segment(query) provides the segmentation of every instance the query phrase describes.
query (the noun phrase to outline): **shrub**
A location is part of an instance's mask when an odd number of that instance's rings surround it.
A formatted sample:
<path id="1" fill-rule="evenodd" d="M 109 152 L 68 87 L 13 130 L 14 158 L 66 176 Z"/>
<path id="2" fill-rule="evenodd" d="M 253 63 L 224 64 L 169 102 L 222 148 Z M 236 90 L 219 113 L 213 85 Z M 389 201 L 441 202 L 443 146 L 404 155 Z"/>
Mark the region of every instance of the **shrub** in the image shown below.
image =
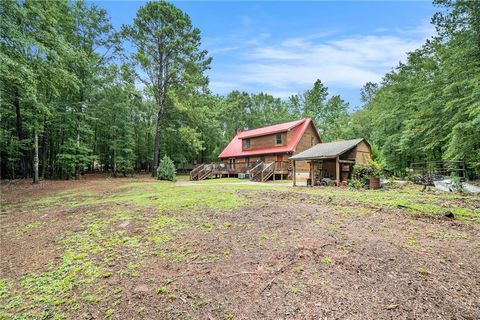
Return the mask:
<path id="1" fill-rule="evenodd" d="M 369 177 L 381 177 L 383 169 L 383 165 L 376 161 L 372 160 L 365 164 L 358 163 L 354 165 L 352 174 L 352 178 L 349 184 L 353 188 L 361 188 L 368 184 Z"/>
<path id="2" fill-rule="evenodd" d="M 157 169 L 157 178 L 160 180 L 165 180 L 172 181 L 175 179 L 176 171 L 175 166 L 173 162 L 168 156 L 164 156 L 162 160 L 161 160 L 158 168 Z"/>
<path id="3" fill-rule="evenodd" d="M 360 189 L 365 186 L 365 182 L 361 180 L 357 179 L 351 179 L 349 182 L 349 187 L 356 189 Z"/>

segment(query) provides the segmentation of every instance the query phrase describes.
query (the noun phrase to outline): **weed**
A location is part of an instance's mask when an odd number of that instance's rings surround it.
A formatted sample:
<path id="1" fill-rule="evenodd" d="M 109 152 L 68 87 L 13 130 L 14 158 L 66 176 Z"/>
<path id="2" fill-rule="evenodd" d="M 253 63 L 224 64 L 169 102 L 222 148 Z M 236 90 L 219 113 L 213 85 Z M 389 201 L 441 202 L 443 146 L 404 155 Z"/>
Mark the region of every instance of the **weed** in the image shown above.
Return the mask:
<path id="1" fill-rule="evenodd" d="M 223 222 L 222 228 L 225 229 L 231 228 L 233 225 L 232 223 L 226 222 L 224 224 Z"/>
<path id="2" fill-rule="evenodd" d="M 322 264 L 327 266 L 333 264 L 333 262 L 332 258 L 328 257 L 323 257 L 321 260 L 321 262 Z"/>
<path id="3" fill-rule="evenodd" d="M 166 287 L 159 287 L 157 290 L 157 294 L 163 294 L 167 292 L 167 291 Z"/>
<path id="4" fill-rule="evenodd" d="M 278 240 L 278 234 L 276 233 L 274 233 L 270 235 L 263 234 L 260 238 L 259 243 L 260 247 L 261 246 L 265 245 L 265 242 L 268 241 L 274 241 Z"/>
<path id="5" fill-rule="evenodd" d="M 134 264 L 136 263 L 129 262 L 127 266 L 128 269 L 130 270 L 134 270 L 139 268 L 139 264 Z"/>
<path id="6" fill-rule="evenodd" d="M 293 272 L 298 273 L 299 273 L 299 274 L 303 272 L 304 270 L 302 266 L 297 266 L 293 268 Z"/>
<path id="7" fill-rule="evenodd" d="M 114 310 L 110 308 L 111 309 L 107 309 L 105 313 L 105 318 L 109 318 L 110 317 L 114 314 Z"/>
<path id="8" fill-rule="evenodd" d="M 427 275 L 431 273 L 430 272 L 427 268 L 423 267 L 422 267 L 420 268 L 419 268 L 418 272 L 423 275 Z"/>
<path id="9" fill-rule="evenodd" d="M 295 294 L 300 292 L 301 290 L 299 288 L 295 287 L 291 287 L 290 286 L 289 291 Z"/>
<path id="10" fill-rule="evenodd" d="M 466 233 L 462 232 L 448 232 L 434 231 L 429 233 L 429 235 L 433 238 L 446 240 L 461 239 L 467 239 L 468 237 L 468 235 Z"/>

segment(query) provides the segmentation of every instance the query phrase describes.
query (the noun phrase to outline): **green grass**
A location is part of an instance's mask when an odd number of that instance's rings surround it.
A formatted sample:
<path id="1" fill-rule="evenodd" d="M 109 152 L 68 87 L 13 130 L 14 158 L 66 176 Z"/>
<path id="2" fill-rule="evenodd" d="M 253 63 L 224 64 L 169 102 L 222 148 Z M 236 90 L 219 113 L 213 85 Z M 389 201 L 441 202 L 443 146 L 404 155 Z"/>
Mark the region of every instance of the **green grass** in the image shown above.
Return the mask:
<path id="1" fill-rule="evenodd" d="M 326 188 L 301 188 L 293 189 L 300 193 L 310 195 L 309 203 L 321 203 L 323 206 L 326 201 L 330 205 L 335 205 L 343 208 L 342 211 L 349 210 L 344 207 L 352 206 L 351 212 L 356 212 L 360 213 L 365 212 L 364 208 L 372 209 L 401 209 L 416 215 L 431 216 L 442 216 L 450 212 L 454 213 L 455 219 L 480 223 L 480 202 L 477 195 L 451 193 L 421 192 L 420 186 L 406 186 L 402 188 L 386 190 L 357 190 L 345 188 L 328 187 Z M 360 209 L 359 206 L 365 207 Z"/>
<path id="2" fill-rule="evenodd" d="M 215 209 L 229 209 L 238 207 L 247 203 L 245 199 L 237 194 L 235 186 L 215 185 L 215 182 L 211 185 L 185 186 L 176 186 L 173 182 L 154 181 L 152 182 L 133 182 L 117 187 L 117 192 L 104 197 L 100 194 L 83 194 L 77 197 L 72 197 L 68 195 L 58 195 L 42 199 L 31 204 L 32 206 L 47 207 L 59 204 L 72 207 L 81 206 L 88 206 L 115 203 L 126 203 L 141 206 L 145 206 L 154 207 L 162 211 L 171 210 L 180 210 L 197 209 L 203 207 L 207 207 Z M 258 186 L 245 185 L 239 188 L 248 189 L 259 189 Z"/>
<path id="3" fill-rule="evenodd" d="M 193 261 L 203 263 L 235 258 L 231 250 L 209 250 L 199 251 L 192 247 L 192 241 L 181 237 L 185 234 L 194 232 L 213 237 L 240 228 L 256 227 L 249 223 L 234 223 L 226 221 L 231 210 L 254 203 L 294 206 L 300 202 L 326 209 L 338 219 L 331 223 L 329 218 L 303 218 L 319 227 L 337 228 L 348 219 L 357 219 L 351 215 L 388 214 L 395 210 L 401 210 L 413 215 L 434 216 L 452 212 L 457 220 L 463 220 L 467 223 L 480 223 L 480 213 L 478 196 L 449 193 L 420 192 L 420 188 L 408 187 L 392 190 L 355 190 L 344 188 L 289 188 L 271 183 L 262 185 L 236 184 L 243 181 L 236 178 L 224 178 L 199 182 L 192 185 L 178 186 L 173 183 L 154 180 L 148 181 L 126 181 L 107 190 L 96 191 L 90 190 L 88 184 L 83 190 L 70 190 L 37 200 L 27 201 L 16 206 L 28 210 L 37 210 L 41 214 L 55 208 L 73 208 L 76 220 L 82 224 L 74 231 L 64 231 L 54 238 L 55 243 L 62 251 L 58 258 L 39 271 L 26 273 L 20 279 L 0 279 L 0 319 L 40 319 L 44 318 L 63 319 L 72 318 L 81 303 L 97 304 L 105 318 L 116 317 L 115 304 L 122 296 L 122 289 L 107 286 L 106 282 L 117 276 L 124 277 L 141 277 L 146 258 L 167 261 Z M 28 236 L 36 232 L 41 232 L 49 225 L 41 221 L 29 221 L 23 224 L 18 222 L 0 226 L 0 232 L 10 232 L 21 240 L 28 241 Z M 273 230 L 265 233 L 260 232 L 257 239 L 245 244 L 246 248 L 263 247 L 272 251 L 286 239 Z M 426 230 L 429 237 L 443 241 L 469 238 L 464 232 Z M 175 300 L 168 287 L 172 280 L 167 278 L 164 282 L 158 284 L 157 293 L 162 294 L 168 300 Z M 423 244 L 413 236 L 405 238 L 400 245 L 409 250 L 414 250 Z M 326 267 L 335 263 L 331 257 L 323 257 L 320 262 Z M 295 266 L 292 271 L 298 275 L 305 273 L 301 266 Z M 417 271 L 423 275 L 429 274 L 428 269 L 422 268 Z M 287 192 L 293 194 L 286 197 L 276 195 Z M 128 230 L 132 225 L 139 233 Z M 259 191 L 267 191 L 269 195 L 263 196 Z M 292 293 L 301 292 L 292 286 Z"/>
<path id="4" fill-rule="evenodd" d="M 235 177 L 231 177 L 229 178 L 207 179 L 205 180 L 197 181 L 193 182 L 193 184 L 220 184 L 237 183 L 235 184 L 243 183 L 247 183 L 250 181 L 247 179 L 240 179 Z"/>

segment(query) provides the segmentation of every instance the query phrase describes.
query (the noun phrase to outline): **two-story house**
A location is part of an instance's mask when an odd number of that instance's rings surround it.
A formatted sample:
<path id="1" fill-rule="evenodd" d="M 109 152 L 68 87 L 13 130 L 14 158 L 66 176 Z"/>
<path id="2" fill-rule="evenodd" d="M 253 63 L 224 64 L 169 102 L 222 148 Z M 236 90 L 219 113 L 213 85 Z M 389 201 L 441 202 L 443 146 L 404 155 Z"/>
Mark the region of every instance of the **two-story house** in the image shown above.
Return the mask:
<path id="1" fill-rule="evenodd" d="M 274 163 L 275 169 L 275 173 L 283 176 L 291 172 L 291 166 L 288 158 L 313 146 L 322 142 L 315 125 L 310 118 L 244 131 L 239 131 L 219 156 L 220 161 L 232 172 L 236 173 L 245 172 L 254 167 L 256 164 L 261 162 L 270 164 Z M 309 173 L 309 165 L 306 163 L 297 167 L 297 172 Z"/>

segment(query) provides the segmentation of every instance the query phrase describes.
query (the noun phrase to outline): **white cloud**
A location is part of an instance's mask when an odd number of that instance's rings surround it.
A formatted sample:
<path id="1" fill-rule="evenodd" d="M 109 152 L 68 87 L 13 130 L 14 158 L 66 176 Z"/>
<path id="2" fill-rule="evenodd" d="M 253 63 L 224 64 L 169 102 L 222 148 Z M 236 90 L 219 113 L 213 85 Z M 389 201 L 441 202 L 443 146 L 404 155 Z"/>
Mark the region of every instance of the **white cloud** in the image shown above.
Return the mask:
<path id="1" fill-rule="evenodd" d="M 243 48 L 235 52 L 235 63 L 223 62 L 211 76 L 213 92 L 222 94 L 234 89 L 245 90 L 251 92 L 265 91 L 283 97 L 287 97 L 293 93 L 309 88 L 316 79 L 320 79 L 328 86 L 332 86 L 348 88 L 359 88 L 369 81 L 379 82 L 384 74 L 406 59 L 407 53 L 421 47 L 425 40 L 433 34 L 432 28 L 424 23 L 417 28 L 392 31 L 383 30 L 380 34 L 377 29 L 366 35 L 353 35 L 332 37 L 332 32 L 312 34 L 304 37 L 296 37 L 273 40 L 269 35 L 258 41 L 243 42 L 238 45 Z"/>

